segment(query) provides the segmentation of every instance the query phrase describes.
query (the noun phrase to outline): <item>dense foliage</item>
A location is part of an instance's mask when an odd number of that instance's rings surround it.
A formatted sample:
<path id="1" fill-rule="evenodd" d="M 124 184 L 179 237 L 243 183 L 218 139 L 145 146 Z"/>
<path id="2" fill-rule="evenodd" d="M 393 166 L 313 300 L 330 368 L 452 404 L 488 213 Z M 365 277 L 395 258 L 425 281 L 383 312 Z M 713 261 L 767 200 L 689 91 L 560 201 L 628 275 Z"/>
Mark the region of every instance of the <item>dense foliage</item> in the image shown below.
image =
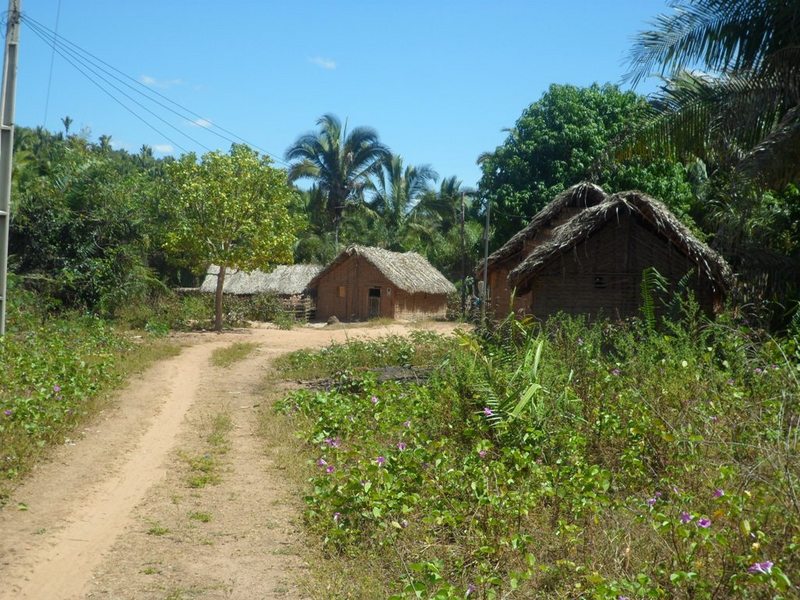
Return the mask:
<path id="1" fill-rule="evenodd" d="M 480 183 L 481 196 L 492 202 L 495 213 L 494 245 L 499 246 L 525 225 L 530 218 L 556 195 L 571 185 L 587 180 L 597 183 L 610 192 L 638 189 L 663 200 L 679 214 L 688 212 L 693 202 L 692 189 L 685 169 L 680 163 L 658 159 L 617 161 L 610 152 L 614 143 L 642 123 L 648 114 L 648 106 L 644 98 L 632 92 L 623 92 L 616 86 L 595 84 L 587 88 L 553 84 L 541 98 L 525 109 L 510 132 L 505 142 L 494 151 L 483 155 L 480 160 L 483 173 Z"/>
<path id="2" fill-rule="evenodd" d="M 28 467 L 31 459 L 48 443 L 63 443 L 65 435 L 91 412 L 98 394 L 118 379 L 119 371 L 115 368 L 119 359 L 130 347 L 130 342 L 118 335 L 110 325 L 96 317 L 66 314 L 56 318 L 50 317 L 34 295 L 19 289 L 12 279 L 7 334 L 0 339 L 0 365 L 3 375 L 0 387 L 0 479 L 13 478 Z"/>
<path id="3" fill-rule="evenodd" d="M 538 326 L 509 323 L 490 334 L 426 342 L 449 346 L 448 357 L 425 385 L 377 384 L 373 375 L 348 372 L 330 392 L 296 391 L 279 405 L 300 430 L 310 456 L 306 520 L 333 565 L 319 564 L 328 594 L 352 597 L 441 598 L 471 597 L 650 598 L 795 597 L 800 570 L 800 527 L 798 442 L 800 399 L 800 344 L 797 337 L 776 341 L 725 319 L 715 324 L 705 322 L 690 305 L 682 322 L 657 331 L 642 323 L 613 325 L 560 319 Z M 329 352 L 334 370 L 347 346 Z M 325 361 L 323 353 L 294 361 Z M 422 342 L 407 343 L 409 350 L 420 351 Z"/>

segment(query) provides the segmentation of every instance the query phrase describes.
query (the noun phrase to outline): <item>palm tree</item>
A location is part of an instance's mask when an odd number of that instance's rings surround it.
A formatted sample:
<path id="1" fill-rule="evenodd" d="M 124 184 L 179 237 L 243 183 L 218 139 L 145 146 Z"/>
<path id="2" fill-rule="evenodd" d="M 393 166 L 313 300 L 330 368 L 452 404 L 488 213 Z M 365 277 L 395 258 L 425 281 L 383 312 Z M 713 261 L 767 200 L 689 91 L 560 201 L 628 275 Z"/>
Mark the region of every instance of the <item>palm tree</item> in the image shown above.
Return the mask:
<path id="1" fill-rule="evenodd" d="M 766 187 L 779 187 L 800 178 L 800 2 L 792 0 L 673 0 L 674 13 L 657 17 L 654 30 L 641 32 L 632 50 L 627 78 L 635 84 L 654 71 L 670 79 L 654 100 L 655 117 L 633 143 L 632 150 L 650 154 L 666 152 L 675 155 L 690 154 L 728 164 Z M 689 67 L 702 68 L 705 72 L 689 71 Z"/>
<path id="2" fill-rule="evenodd" d="M 411 166 L 404 166 L 402 156 L 392 155 L 380 163 L 380 168 L 375 172 L 374 195 L 368 204 L 381 217 L 388 232 L 388 247 L 400 250 L 401 241 L 412 225 L 412 218 L 415 207 L 429 189 L 429 183 L 438 180 L 438 175 L 429 165 Z"/>
<path id="3" fill-rule="evenodd" d="M 337 117 L 331 114 L 325 114 L 317 122 L 320 131 L 300 136 L 286 152 L 286 159 L 293 162 L 289 171 L 290 182 L 305 178 L 312 179 L 326 196 L 326 209 L 333 222 L 337 250 L 339 242 L 339 228 L 342 215 L 347 206 L 362 199 L 364 190 L 377 164 L 389 156 L 388 148 L 381 143 L 375 130 L 365 127 L 358 127 L 349 132 Z"/>

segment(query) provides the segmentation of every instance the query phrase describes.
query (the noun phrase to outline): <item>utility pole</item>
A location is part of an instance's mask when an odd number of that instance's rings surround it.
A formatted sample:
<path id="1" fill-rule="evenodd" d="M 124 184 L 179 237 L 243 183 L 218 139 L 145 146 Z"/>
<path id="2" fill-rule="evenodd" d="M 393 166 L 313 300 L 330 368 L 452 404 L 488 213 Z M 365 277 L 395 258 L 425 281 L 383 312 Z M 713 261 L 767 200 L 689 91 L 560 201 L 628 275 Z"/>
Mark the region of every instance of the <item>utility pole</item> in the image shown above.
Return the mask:
<path id="1" fill-rule="evenodd" d="M 9 0 L 5 52 L 3 68 L 2 91 L 0 95 L 0 336 L 5 336 L 7 296 L 7 274 L 10 216 L 10 207 L 14 120 L 15 94 L 20 20 L 20 0 Z"/>
<path id="2" fill-rule="evenodd" d="M 486 312 L 486 306 L 489 298 L 488 289 L 488 263 L 489 233 L 490 223 L 491 201 L 489 197 L 487 197 L 486 222 L 485 227 L 484 240 L 483 286 L 481 304 L 481 322 L 485 324 Z"/>
<path id="3" fill-rule="evenodd" d="M 465 195 L 463 191 L 461 194 L 461 217 L 460 221 L 461 241 L 461 288 L 461 314 L 463 320 L 466 314 L 466 259 L 465 236 Z"/>

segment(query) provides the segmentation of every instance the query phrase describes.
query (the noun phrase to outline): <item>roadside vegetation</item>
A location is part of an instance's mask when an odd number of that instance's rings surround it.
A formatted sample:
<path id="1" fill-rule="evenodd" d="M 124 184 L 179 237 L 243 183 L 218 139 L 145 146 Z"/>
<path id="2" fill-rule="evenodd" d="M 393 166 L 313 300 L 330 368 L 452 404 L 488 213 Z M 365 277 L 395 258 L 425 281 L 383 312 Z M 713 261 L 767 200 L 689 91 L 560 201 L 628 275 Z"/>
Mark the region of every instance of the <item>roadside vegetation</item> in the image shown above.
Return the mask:
<path id="1" fill-rule="evenodd" d="M 297 391 L 276 406 L 292 421 L 303 441 L 308 463 L 305 518 L 309 534 L 317 545 L 318 597 L 475 598 L 527 597 L 612 599 L 631 598 L 793 597 L 800 577 L 800 458 L 800 339 L 797 331 L 778 340 L 725 317 L 711 324 L 689 303 L 680 322 L 651 327 L 646 320 L 617 324 L 558 318 L 541 325 L 508 321 L 496 330 L 436 341 L 437 351 L 429 354 L 434 371 L 426 384 L 377 383 L 373 373 L 352 368 L 362 360 L 375 367 L 381 362 L 357 343 L 287 358 L 295 364 L 314 364 L 319 375 L 340 369 L 336 385 L 329 391 Z M 397 339 L 368 343 L 389 348 L 385 364 L 396 364 Z M 417 354 L 424 344 L 409 342 Z"/>
<path id="2" fill-rule="evenodd" d="M 64 443 L 78 425 L 86 420 L 103 405 L 109 391 L 131 374 L 139 372 L 156 360 L 176 354 L 180 349 L 175 345 L 122 334 L 108 323 L 94 316 L 69 312 L 52 315 L 39 297 L 18 287 L 12 278 L 7 333 L 0 341 L 0 365 L 3 375 L 0 385 L 0 495 L 0 504 L 9 485 L 28 470 L 35 459 L 50 445 Z"/>
<path id="3" fill-rule="evenodd" d="M 217 349 L 212 353 L 211 360 L 212 364 L 217 367 L 228 367 L 234 363 L 244 359 L 252 353 L 259 345 L 251 342 L 237 342 L 226 347 Z"/>

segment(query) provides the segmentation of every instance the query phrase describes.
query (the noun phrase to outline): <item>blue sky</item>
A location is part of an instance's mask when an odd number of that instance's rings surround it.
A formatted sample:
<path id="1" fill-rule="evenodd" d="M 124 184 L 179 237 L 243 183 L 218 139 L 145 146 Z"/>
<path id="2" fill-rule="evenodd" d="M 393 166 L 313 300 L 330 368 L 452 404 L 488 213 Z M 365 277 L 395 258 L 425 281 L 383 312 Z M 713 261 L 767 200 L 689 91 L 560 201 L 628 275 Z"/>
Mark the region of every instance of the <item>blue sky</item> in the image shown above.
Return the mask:
<path id="1" fill-rule="evenodd" d="M 402 1 L 308 0 L 304 2 L 172 0 L 61 0 L 58 34 L 209 121 L 278 156 L 301 134 L 314 129 L 319 116 L 330 111 L 351 124 L 377 128 L 382 140 L 410 164 L 430 163 L 442 176 L 456 175 L 468 185 L 475 185 L 481 174 L 474 161 L 482 152 L 493 150 L 506 137 L 501 128 L 512 126 L 525 106 L 538 99 L 551 83 L 620 82 L 632 37 L 667 7 L 664 0 L 496 0 Z M 24 24 L 21 34 L 16 123 L 62 130 L 60 118 L 68 114 L 74 121 L 71 131 L 86 130 L 94 140 L 101 134 L 111 135 L 113 145 L 135 151 L 147 143 L 160 155 L 182 153 L 178 145 L 202 154 L 204 148 L 180 135 L 185 132 L 208 148 L 228 150 L 229 142 L 208 133 L 202 120 L 194 124 L 151 106 L 175 130 L 134 105 L 130 105 L 162 133 L 153 131 L 103 93 L 56 54 L 48 98 L 47 94 L 52 49 Z M 23 14 L 51 29 L 55 29 L 59 0 L 22 0 Z M 640 86 L 639 92 L 650 93 L 656 85 L 651 81 Z"/>

